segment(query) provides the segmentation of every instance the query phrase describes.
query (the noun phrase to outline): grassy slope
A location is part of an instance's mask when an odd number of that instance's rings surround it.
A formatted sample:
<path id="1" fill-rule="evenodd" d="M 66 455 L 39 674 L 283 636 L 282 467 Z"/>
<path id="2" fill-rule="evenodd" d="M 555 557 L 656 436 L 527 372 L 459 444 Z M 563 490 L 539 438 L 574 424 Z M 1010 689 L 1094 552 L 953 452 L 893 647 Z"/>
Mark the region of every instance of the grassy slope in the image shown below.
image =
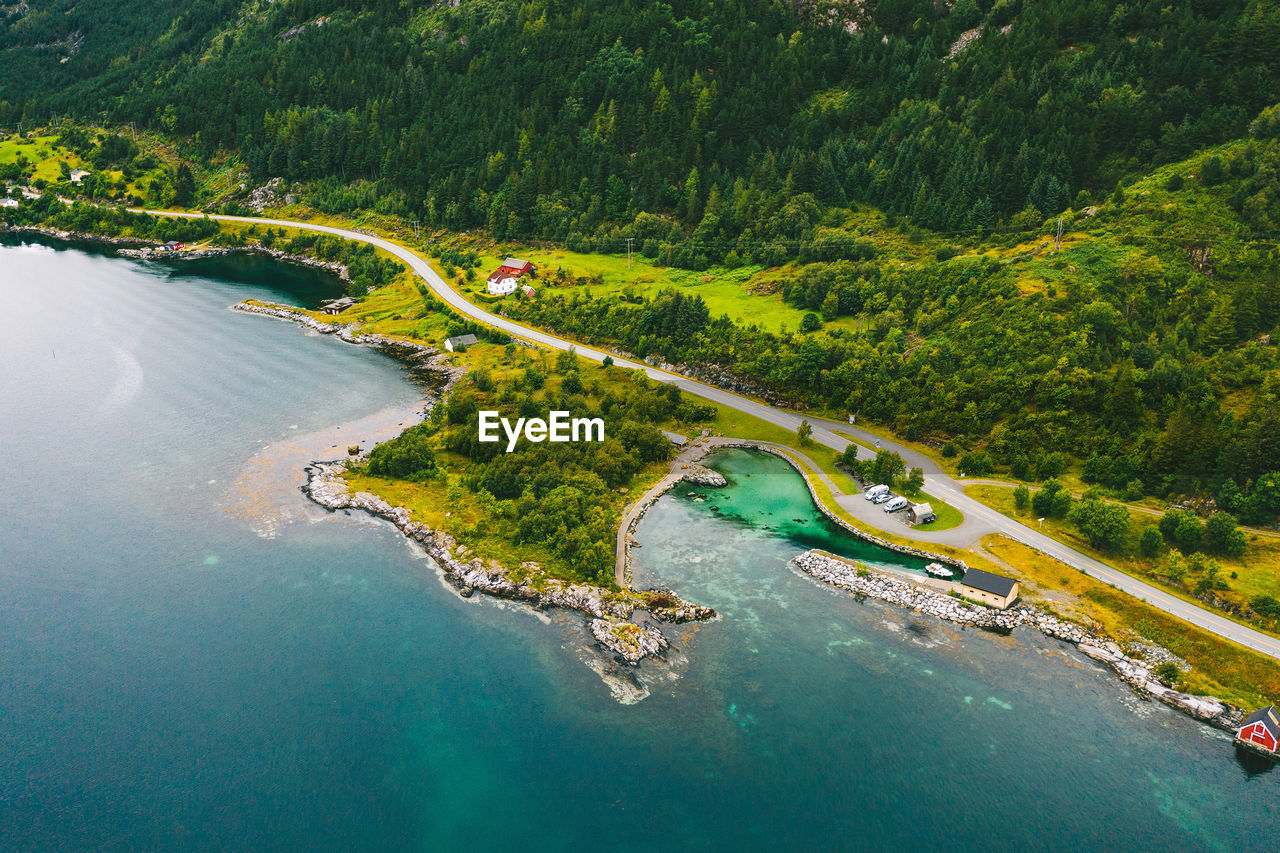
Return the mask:
<path id="1" fill-rule="evenodd" d="M 1280 597 L 1280 540 L 1253 534 L 1249 539 L 1245 554 L 1241 557 L 1213 556 L 1222 568 L 1220 577 L 1231 586 L 1231 590 L 1215 592 L 1222 598 L 1243 603 L 1255 595 L 1266 594 Z M 1156 525 L 1158 517 L 1130 510 L 1131 538 L 1134 544 L 1125 555 L 1115 555 L 1096 550 L 1068 521 L 1048 517 L 1040 527 L 1043 533 L 1133 576 L 1158 583 L 1168 591 L 1200 606 L 1206 606 L 1183 588 L 1169 584 L 1157 572 L 1164 558 L 1148 559 L 1137 555 L 1136 542 L 1144 529 Z M 1030 509 L 1020 512 L 1015 509 L 1011 490 L 999 486 L 973 485 L 966 488 L 967 493 L 1009 516 L 1025 522 L 1036 522 Z M 1200 576 L 1189 572 L 1186 580 L 1193 584 Z"/>
<path id="2" fill-rule="evenodd" d="M 61 163 L 65 161 L 70 169 L 85 169 L 93 172 L 92 166 L 70 150 L 58 145 L 56 133 L 47 132 L 30 139 L 20 137 L 15 134 L 0 139 L 0 164 L 9 164 L 24 156 L 35 168 L 32 180 L 43 180 L 52 186 L 61 182 Z M 124 194 L 136 194 L 145 198 L 147 187 L 151 181 L 161 176 L 167 166 L 176 164 L 177 159 L 171 148 L 154 138 L 139 133 L 138 142 L 142 150 L 156 157 L 157 166 L 136 176 L 125 185 Z M 107 170 L 103 173 L 114 183 L 123 179 L 123 172 L 119 170 Z M 100 129 L 90 128 L 91 132 L 107 132 Z"/>

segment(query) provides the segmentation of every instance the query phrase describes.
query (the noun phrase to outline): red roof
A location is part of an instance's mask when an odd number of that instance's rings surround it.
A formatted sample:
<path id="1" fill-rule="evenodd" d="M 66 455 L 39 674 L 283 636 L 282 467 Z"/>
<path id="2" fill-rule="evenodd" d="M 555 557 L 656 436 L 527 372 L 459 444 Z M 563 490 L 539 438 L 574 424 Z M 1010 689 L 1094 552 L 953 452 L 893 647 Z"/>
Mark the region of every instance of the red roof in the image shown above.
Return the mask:
<path id="1" fill-rule="evenodd" d="M 525 260 L 512 257 L 507 257 L 497 270 L 503 272 L 518 276 L 528 273 L 532 271 L 532 264 Z"/>

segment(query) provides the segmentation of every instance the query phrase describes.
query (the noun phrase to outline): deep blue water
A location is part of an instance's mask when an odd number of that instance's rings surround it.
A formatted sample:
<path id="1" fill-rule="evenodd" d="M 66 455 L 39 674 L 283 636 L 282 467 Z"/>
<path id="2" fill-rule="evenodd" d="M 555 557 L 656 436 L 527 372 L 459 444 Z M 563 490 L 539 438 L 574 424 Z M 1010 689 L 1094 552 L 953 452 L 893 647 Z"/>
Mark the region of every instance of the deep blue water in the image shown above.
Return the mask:
<path id="1" fill-rule="evenodd" d="M 636 705 L 621 706 L 580 658 L 576 619 L 541 621 L 518 609 L 457 597 L 390 526 L 311 508 L 296 491 L 295 456 L 368 437 L 411 410 L 421 394 L 390 359 L 290 325 L 224 310 L 242 297 L 311 299 L 308 290 L 264 265 L 231 281 L 49 246 L 0 246 L 0 440 L 0 849 L 419 850 L 423 849 L 811 850 L 895 848 L 1269 850 L 1280 812 L 1280 774 L 1246 775 L 1224 736 L 1133 696 L 1115 679 L 1064 647 L 1029 633 L 996 638 L 847 597 L 790 572 L 785 562 L 807 544 L 768 527 L 726 518 L 679 493 L 660 500 L 640 525 L 637 573 L 721 610 L 722 620 L 683 632 L 689 662 L 680 679 Z M 734 489 L 795 489 L 800 480 L 781 461 L 743 453 Z"/>

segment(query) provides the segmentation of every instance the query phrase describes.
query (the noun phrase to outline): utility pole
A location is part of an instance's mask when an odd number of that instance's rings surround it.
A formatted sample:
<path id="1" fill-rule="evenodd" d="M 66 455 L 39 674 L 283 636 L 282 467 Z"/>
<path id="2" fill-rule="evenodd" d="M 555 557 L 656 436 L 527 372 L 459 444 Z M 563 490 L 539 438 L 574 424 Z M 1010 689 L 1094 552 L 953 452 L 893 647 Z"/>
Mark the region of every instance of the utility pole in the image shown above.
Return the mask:
<path id="1" fill-rule="evenodd" d="M 632 264 L 632 245 L 635 238 L 627 237 L 627 250 L 628 268 L 630 268 Z"/>
<path id="2" fill-rule="evenodd" d="M 414 229 L 415 237 L 415 242 L 420 242 L 420 220 L 415 219 L 412 223 Z"/>
<path id="3" fill-rule="evenodd" d="M 1062 218 L 1058 216 L 1055 240 L 1055 254 L 1060 253 L 1060 248 L 1063 229 Z"/>

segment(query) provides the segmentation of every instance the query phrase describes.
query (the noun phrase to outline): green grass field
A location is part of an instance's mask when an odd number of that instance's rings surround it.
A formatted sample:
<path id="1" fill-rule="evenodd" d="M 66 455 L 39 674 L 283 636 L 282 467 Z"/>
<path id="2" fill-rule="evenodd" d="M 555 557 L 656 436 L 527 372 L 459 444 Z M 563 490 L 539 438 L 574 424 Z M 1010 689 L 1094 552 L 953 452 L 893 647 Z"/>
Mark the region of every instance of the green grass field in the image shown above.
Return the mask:
<path id="1" fill-rule="evenodd" d="M 548 249 L 531 246 L 489 247 L 483 249 L 474 280 L 461 289 L 475 302 L 485 295 L 485 278 L 509 255 L 531 261 L 539 270 L 538 279 L 532 282 L 541 294 L 556 293 L 568 296 L 584 292 L 596 297 L 618 297 L 625 290 L 639 297 L 652 297 L 667 287 L 691 291 L 704 298 L 712 317 L 726 315 L 739 324 L 749 326 L 753 324 L 766 331 L 797 330 L 806 311 L 785 303 L 777 289 L 779 279 L 795 272 L 792 268 L 767 269 L 759 266 L 714 267 L 702 272 L 657 266 L 635 254 L 629 267 L 626 255 L 590 254 L 575 252 L 562 248 Z M 599 278 L 599 284 L 551 284 L 556 271 L 562 269 L 571 277 Z M 824 325 L 831 328 L 857 329 L 861 322 L 853 318 L 841 318 Z M 432 262 L 441 271 L 439 261 Z"/>
<path id="2" fill-rule="evenodd" d="M 94 171 L 91 166 L 72 151 L 57 145 L 58 134 L 45 134 L 29 139 L 14 134 L 0 139 L 0 164 L 11 164 L 24 157 L 35 169 L 29 180 L 42 180 L 53 186 L 62 182 L 61 164 L 66 163 L 69 169 L 83 169 Z M 144 198 L 151 181 L 164 176 L 166 166 L 173 157 L 161 145 L 144 137 L 138 137 L 141 147 L 156 158 L 156 166 L 145 172 L 135 174 L 120 193 L 124 195 L 135 194 Z M 99 174 L 114 184 L 124 181 L 124 172 L 116 169 L 102 170 Z"/>

